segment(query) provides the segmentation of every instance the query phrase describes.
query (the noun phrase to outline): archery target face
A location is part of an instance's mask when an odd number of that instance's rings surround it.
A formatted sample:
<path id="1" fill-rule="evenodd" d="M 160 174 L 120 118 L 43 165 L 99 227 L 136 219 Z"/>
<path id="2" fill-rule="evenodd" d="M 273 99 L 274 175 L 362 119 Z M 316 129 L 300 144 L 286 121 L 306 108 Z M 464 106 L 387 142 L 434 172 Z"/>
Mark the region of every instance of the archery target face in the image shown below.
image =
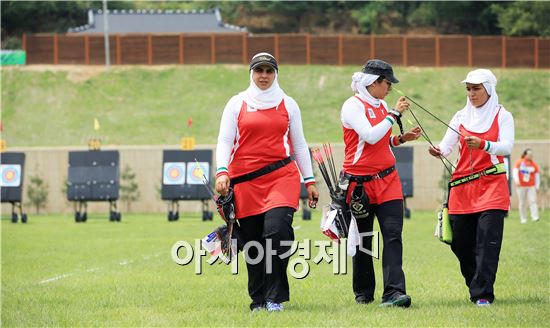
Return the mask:
<path id="1" fill-rule="evenodd" d="M 1 176 L 1 187 L 19 187 L 21 183 L 21 165 L 8 164 L 4 164 L 0 166 Z"/>
<path id="2" fill-rule="evenodd" d="M 163 170 L 163 184 L 168 185 L 180 185 L 185 183 L 186 168 L 185 163 L 181 162 L 165 162 Z"/>
<path id="3" fill-rule="evenodd" d="M 205 177 L 206 175 L 207 180 L 210 180 L 209 171 L 209 162 L 198 162 L 198 166 L 196 162 L 187 162 L 187 183 L 191 185 L 199 184 L 203 184 L 203 173 Z"/>

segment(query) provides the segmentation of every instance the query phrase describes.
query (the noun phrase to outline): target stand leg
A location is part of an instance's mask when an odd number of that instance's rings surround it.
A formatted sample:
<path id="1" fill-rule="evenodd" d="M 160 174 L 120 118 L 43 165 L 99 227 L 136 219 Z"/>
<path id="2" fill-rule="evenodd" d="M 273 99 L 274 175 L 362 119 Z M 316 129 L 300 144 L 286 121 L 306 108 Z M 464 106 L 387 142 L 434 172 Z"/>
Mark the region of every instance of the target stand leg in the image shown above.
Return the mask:
<path id="1" fill-rule="evenodd" d="M 16 212 L 15 213 L 16 202 L 12 201 L 9 203 L 12 205 L 11 218 L 11 222 L 13 223 L 17 223 L 18 219 L 18 216 Z"/>
<path id="2" fill-rule="evenodd" d="M 87 220 L 87 202 L 82 202 L 81 210 L 81 214 L 80 218 L 81 222 L 86 222 Z M 83 207 L 83 211 L 82 209 Z"/>
<path id="3" fill-rule="evenodd" d="M 79 205 L 80 201 L 75 201 L 74 204 L 74 218 L 76 223 L 79 223 L 80 221 L 80 216 Z"/>
<path id="4" fill-rule="evenodd" d="M 205 221 L 212 221 L 213 219 L 213 213 L 209 211 L 208 200 L 201 200 L 202 204 L 202 220 Z"/>
<path id="5" fill-rule="evenodd" d="M 120 222 L 121 220 L 121 214 L 117 209 L 117 204 L 115 200 L 111 200 L 109 201 L 110 205 L 110 211 L 109 220 L 112 222 Z"/>
<path id="6" fill-rule="evenodd" d="M 87 202 L 79 200 L 75 202 L 75 222 L 79 223 L 81 222 L 85 222 L 87 219 L 87 215 L 86 210 L 87 206 Z"/>
<path id="7" fill-rule="evenodd" d="M 411 212 L 410 208 L 407 207 L 407 202 L 406 204 L 407 197 L 404 197 L 403 201 L 403 205 L 404 217 L 406 219 L 411 219 Z"/>
<path id="8" fill-rule="evenodd" d="M 18 202 L 16 206 L 19 208 L 20 218 L 21 216 L 21 222 L 23 223 L 27 223 L 28 219 L 27 214 L 23 212 L 23 206 L 21 202 Z"/>
<path id="9" fill-rule="evenodd" d="M 168 211 L 167 218 L 169 222 L 173 221 L 173 205 L 174 201 L 168 201 L 167 203 Z"/>
<path id="10" fill-rule="evenodd" d="M 168 221 L 177 221 L 179 218 L 179 201 L 177 200 L 173 200 L 168 202 Z"/>

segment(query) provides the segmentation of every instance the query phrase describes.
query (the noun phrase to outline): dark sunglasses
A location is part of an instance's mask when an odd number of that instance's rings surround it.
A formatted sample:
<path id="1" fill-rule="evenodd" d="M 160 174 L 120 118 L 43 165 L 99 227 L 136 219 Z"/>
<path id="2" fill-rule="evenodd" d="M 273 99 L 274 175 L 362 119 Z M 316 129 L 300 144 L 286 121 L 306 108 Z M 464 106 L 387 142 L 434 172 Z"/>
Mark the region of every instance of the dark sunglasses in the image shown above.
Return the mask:
<path id="1" fill-rule="evenodd" d="M 272 68 L 268 68 L 256 67 L 255 69 L 254 67 L 254 72 L 259 73 L 263 73 L 272 74 L 276 71 Z"/>

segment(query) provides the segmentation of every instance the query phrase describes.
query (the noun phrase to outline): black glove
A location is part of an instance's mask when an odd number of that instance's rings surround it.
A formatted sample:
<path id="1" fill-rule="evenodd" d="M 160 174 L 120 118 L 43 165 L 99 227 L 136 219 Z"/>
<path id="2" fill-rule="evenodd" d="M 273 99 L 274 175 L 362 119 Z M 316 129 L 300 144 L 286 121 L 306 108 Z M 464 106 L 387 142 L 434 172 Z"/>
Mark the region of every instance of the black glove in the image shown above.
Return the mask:
<path id="1" fill-rule="evenodd" d="M 235 220 L 234 194 L 233 190 L 230 186 L 228 193 L 224 196 L 219 196 L 216 202 L 218 209 L 218 211 L 223 217 L 227 224 L 228 223 Z"/>

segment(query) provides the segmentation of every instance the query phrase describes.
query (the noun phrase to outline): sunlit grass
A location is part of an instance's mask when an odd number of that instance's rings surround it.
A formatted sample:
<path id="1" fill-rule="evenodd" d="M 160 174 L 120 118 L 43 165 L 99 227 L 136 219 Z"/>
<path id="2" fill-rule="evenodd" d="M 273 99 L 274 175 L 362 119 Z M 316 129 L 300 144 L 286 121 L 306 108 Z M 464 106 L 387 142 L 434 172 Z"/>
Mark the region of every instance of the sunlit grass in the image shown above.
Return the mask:
<path id="1" fill-rule="evenodd" d="M 428 212 L 413 212 L 413 217 L 404 224 L 404 269 L 407 281 L 407 292 L 412 296 L 413 304 L 409 309 L 378 308 L 382 289 L 381 262 L 375 259 L 377 278 L 376 302 L 369 305 L 355 305 L 351 286 L 351 264 L 348 258 L 348 275 L 333 275 L 332 264 L 323 262 L 317 266 L 310 261 L 310 274 L 302 280 L 290 278 L 291 300 L 282 314 L 250 313 L 248 309 L 249 300 L 246 289 L 246 270 L 241 258 L 238 275 L 232 275 L 229 267 L 222 264 L 208 265 L 204 257 L 202 275 L 195 274 L 196 257 L 188 266 L 179 266 L 171 259 L 171 248 L 177 240 L 192 242 L 213 230 L 222 221 L 216 216 L 213 222 L 201 222 L 199 218 L 185 216 L 176 222 L 167 222 L 164 215 L 126 215 L 121 223 L 109 222 L 105 216 L 91 215 L 87 223 L 76 224 L 70 215 L 31 216 L 27 224 L 12 224 L 6 217 L 2 221 L 2 326 L 18 326 L 495 326 L 546 326 L 549 318 L 549 214 L 543 213 L 541 222 L 521 225 L 515 211 L 506 219 L 504 241 L 495 289 L 496 303 L 488 308 L 477 308 L 469 302 L 467 289 L 460 274 L 458 264 L 450 249 L 432 237 L 436 214 Z M 294 223 L 296 239 L 327 240 L 319 231 L 319 212 L 315 212 L 313 221 L 304 221 L 297 215 Z"/>

